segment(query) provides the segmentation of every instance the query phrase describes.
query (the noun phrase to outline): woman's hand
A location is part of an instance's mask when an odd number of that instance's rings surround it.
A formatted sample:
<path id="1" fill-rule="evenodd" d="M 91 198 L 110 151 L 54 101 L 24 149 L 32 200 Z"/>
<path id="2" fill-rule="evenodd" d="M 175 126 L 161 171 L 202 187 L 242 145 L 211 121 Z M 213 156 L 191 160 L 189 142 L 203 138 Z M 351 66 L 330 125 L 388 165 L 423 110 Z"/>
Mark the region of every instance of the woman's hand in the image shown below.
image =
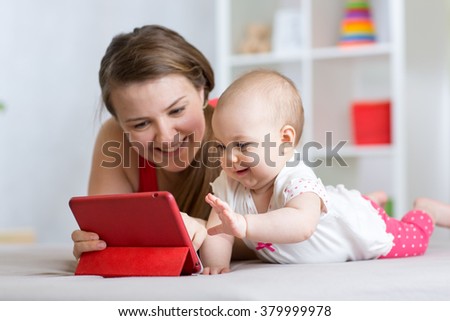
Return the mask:
<path id="1" fill-rule="evenodd" d="M 104 241 L 100 240 L 98 235 L 96 233 L 77 230 L 72 233 L 72 239 L 74 243 L 73 254 L 78 261 L 82 253 L 87 252 L 96 251 L 105 249 L 107 245 Z"/>
<path id="2" fill-rule="evenodd" d="M 181 212 L 184 223 L 191 239 L 195 250 L 197 251 L 203 243 L 207 235 L 206 226 L 205 228 L 206 223 L 204 220 L 196 218 L 191 217 L 187 214 L 183 212 Z"/>

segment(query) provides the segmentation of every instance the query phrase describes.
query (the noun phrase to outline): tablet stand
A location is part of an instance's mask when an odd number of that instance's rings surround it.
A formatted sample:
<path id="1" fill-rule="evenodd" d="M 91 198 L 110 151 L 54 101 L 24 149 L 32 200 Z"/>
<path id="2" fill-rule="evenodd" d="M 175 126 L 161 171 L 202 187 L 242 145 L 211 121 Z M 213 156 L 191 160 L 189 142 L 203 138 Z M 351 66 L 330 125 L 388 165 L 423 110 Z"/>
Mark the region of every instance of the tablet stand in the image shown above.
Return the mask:
<path id="1" fill-rule="evenodd" d="M 108 247 L 102 251 L 87 252 L 82 254 L 74 275 L 98 275 L 106 277 L 146 276 L 180 276 L 189 250 L 188 247 Z"/>

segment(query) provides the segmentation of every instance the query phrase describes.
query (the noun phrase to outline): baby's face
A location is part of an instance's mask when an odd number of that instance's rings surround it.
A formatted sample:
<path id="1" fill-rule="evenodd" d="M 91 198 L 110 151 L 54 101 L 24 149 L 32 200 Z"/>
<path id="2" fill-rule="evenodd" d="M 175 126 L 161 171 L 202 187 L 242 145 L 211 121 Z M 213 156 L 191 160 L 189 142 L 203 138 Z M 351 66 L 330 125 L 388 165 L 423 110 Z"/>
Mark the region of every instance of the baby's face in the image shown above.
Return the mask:
<path id="1" fill-rule="evenodd" d="M 242 94 L 235 98 L 231 97 L 217 107 L 214 113 L 212 124 L 215 136 L 219 143 L 219 150 L 221 154 L 221 166 L 228 176 L 256 192 L 270 187 L 286 161 L 283 151 L 281 132 L 282 125 L 272 119 L 266 102 L 262 99 L 248 95 Z"/>

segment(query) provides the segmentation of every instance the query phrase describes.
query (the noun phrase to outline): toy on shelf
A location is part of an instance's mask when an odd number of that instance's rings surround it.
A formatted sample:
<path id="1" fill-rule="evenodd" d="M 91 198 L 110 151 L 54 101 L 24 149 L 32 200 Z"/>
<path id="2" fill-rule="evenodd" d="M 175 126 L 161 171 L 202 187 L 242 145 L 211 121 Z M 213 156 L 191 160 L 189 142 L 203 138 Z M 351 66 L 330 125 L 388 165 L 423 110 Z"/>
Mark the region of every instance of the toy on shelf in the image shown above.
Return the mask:
<path id="1" fill-rule="evenodd" d="M 373 101 L 356 101 L 352 103 L 352 114 L 353 136 L 354 143 L 357 145 L 389 144 L 391 144 L 391 105 L 389 100 L 375 100 Z"/>
<path id="2" fill-rule="evenodd" d="M 244 54 L 259 53 L 269 52 L 271 49 L 271 31 L 269 26 L 265 24 L 257 23 L 253 23 L 248 25 L 246 31 L 245 37 L 239 49 L 239 52 Z"/>
<path id="3" fill-rule="evenodd" d="M 345 11 L 345 15 L 341 24 L 341 35 L 339 43 L 340 46 L 348 46 L 359 45 L 372 44 L 376 41 L 375 30 L 371 15 L 370 6 L 367 0 L 347 0 Z"/>

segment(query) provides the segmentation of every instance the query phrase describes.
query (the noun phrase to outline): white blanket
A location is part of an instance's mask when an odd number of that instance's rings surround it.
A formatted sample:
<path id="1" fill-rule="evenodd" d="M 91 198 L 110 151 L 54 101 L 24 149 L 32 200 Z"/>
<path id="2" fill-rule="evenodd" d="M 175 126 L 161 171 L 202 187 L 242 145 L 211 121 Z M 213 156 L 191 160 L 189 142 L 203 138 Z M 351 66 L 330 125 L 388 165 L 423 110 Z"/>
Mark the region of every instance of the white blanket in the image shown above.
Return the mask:
<path id="1" fill-rule="evenodd" d="M 231 273 L 213 276 L 153 277 L 118 278 L 105 278 L 94 276 L 73 276 L 76 264 L 70 246 L 30 245 L 0 245 L 0 300 L 178 300 L 355 300 L 450 300 L 450 240 L 444 239 L 437 242 L 432 240 L 429 250 L 424 256 L 411 258 L 378 260 L 324 264 L 278 265 L 251 261 L 233 262 Z"/>

